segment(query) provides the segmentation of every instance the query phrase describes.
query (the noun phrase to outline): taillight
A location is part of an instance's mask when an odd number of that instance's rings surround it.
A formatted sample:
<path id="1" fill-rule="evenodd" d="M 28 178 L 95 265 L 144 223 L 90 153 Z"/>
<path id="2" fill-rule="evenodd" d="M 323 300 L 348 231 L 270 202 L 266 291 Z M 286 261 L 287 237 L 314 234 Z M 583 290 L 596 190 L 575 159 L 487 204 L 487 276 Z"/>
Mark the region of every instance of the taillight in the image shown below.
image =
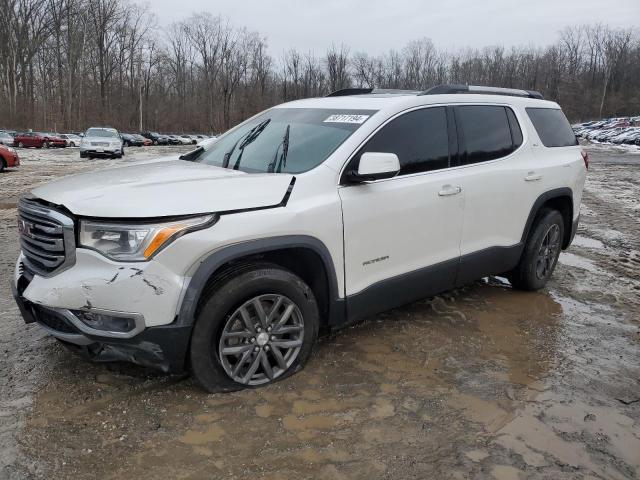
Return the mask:
<path id="1" fill-rule="evenodd" d="M 586 169 L 588 170 L 589 168 L 589 157 L 587 152 L 583 150 L 581 153 L 584 163 Z"/>

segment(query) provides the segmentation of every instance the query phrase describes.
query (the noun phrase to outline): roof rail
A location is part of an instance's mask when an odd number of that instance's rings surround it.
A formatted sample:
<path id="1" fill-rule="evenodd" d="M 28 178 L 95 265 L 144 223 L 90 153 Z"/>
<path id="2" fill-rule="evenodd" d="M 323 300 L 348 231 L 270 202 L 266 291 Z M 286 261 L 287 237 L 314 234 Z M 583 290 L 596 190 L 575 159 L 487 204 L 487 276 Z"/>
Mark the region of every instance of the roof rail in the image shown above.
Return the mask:
<path id="1" fill-rule="evenodd" d="M 487 94 L 525 97 L 537 99 L 545 99 L 539 92 L 527 90 L 486 86 L 480 86 L 456 84 L 448 84 L 446 85 L 437 85 L 418 94 L 421 95 L 448 94 L 468 93 Z"/>
<path id="2" fill-rule="evenodd" d="M 328 94 L 326 97 L 332 97 L 347 96 L 369 94 L 385 94 L 408 95 L 416 95 L 422 93 L 418 90 L 392 89 L 364 88 L 347 88 L 338 90 Z"/>
<path id="3" fill-rule="evenodd" d="M 345 88 L 343 89 L 337 90 L 326 95 L 326 97 L 333 97 L 346 96 L 354 95 L 369 94 L 375 89 L 371 88 Z"/>

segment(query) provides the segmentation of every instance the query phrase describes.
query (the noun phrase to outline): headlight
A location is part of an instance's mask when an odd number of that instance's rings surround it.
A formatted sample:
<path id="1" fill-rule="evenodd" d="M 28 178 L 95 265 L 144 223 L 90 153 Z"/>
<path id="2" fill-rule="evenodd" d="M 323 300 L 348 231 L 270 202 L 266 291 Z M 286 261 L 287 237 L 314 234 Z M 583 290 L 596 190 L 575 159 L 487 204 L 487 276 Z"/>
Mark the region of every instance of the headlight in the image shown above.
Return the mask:
<path id="1" fill-rule="evenodd" d="M 95 250 L 114 260 L 123 261 L 146 261 L 174 240 L 188 232 L 208 227 L 217 221 L 218 215 L 206 215 L 174 221 L 157 223 L 110 223 L 81 220 L 80 225 L 79 242 L 80 246 Z"/>

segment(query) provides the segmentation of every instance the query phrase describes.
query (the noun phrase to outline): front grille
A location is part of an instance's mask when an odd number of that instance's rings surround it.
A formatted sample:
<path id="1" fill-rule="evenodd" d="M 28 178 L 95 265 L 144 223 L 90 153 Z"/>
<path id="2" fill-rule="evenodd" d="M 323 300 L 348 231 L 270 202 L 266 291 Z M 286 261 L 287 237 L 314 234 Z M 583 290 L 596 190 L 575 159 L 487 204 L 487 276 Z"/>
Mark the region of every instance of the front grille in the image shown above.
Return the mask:
<path id="1" fill-rule="evenodd" d="M 33 304 L 32 309 L 36 321 L 52 330 L 62 333 L 73 334 L 80 333 L 63 315 L 45 308 L 40 307 Z"/>
<path id="2" fill-rule="evenodd" d="M 109 143 L 107 142 L 91 142 L 91 146 L 104 147 L 110 146 L 109 145 Z"/>
<path id="3" fill-rule="evenodd" d="M 75 244 L 73 219 L 56 210 L 41 204 L 31 198 L 22 197 L 18 205 L 18 221 L 21 249 L 24 256 L 23 260 L 25 269 L 42 276 L 50 276 L 72 266 L 75 261 Z"/>

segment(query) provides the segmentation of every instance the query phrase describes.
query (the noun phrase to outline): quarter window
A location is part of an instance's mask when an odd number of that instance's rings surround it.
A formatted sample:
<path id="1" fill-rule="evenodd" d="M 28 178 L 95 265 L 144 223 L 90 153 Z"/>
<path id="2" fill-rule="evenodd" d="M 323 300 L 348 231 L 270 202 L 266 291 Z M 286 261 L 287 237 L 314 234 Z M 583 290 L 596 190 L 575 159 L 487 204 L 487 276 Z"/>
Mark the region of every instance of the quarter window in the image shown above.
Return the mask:
<path id="1" fill-rule="evenodd" d="M 357 156 L 358 161 L 361 154 L 367 152 L 395 153 L 399 159 L 401 168 L 400 175 L 440 169 L 448 167 L 450 158 L 449 153 L 446 112 L 444 107 L 432 107 L 409 112 L 396 118 L 387 124 L 366 143 Z M 357 161 L 353 167 L 357 169 Z"/>
<path id="2" fill-rule="evenodd" d="M 576 137 L 568 121 L 562 111 L 558 109 L 544 108 L 525 108 L 542 142 L 545 147 L 557 147 L 574 146 L 578 144 Z"/>
<path id="3" fill-rule="evenodd" d="M 513 139 L 506 108 L 502 106 L 472 105 L 470 106 L 460 106 L 456 108 L 456 122 L 462 138 L 461 160 L 463 164 L 469 164 L 493 160 L 509 155 L 520 145 L 516 141 L 519 133 L 520 142 L 522 142 L 522 135 L 518 128 Z"/>

